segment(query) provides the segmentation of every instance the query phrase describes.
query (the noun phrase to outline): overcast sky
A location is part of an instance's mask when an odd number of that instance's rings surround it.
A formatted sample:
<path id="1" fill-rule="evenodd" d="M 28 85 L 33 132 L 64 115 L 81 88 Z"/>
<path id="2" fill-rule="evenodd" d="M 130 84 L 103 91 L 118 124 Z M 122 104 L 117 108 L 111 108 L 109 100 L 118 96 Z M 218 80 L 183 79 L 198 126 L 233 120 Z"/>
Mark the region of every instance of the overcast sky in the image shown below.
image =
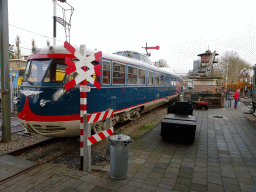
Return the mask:
<path id="1" fill-rule="evenodd" d="M 155 61 L 161 59 L 165 59 L 173 70 L 177 72 L 186 72 L 193 69 L 193 61 L 199 58 L 197 55 L 204 52 L 209 48 L 212 51 L 216 50 L 220 57 L 227 51 L 236 51 L 240 57 L 253 66 L 256 62 L 256 1 L 248 0 L 217 0 L 213 1 L 197 0 L 185 0 L 181 1 L 173 0 L 131 0 L 127 1 L 115 0 L 67 0 L 67 2 L 75 8 L 71 22 L 71 44 L 76 45 L 85 44 L 88 48 L 97 49 L 109 53 L 115 52 L 121 50 L 132 50 L 144 53 L 146 52 L 142 49 L 148 42 L 148 46 L 160 46 L 160 50 L 152 50 L 150 60 Z M 37 48 L 46 46 L 46 40 L 49 39 L 52 45 L 53 27 L 53 4 L 52 0 L 46 0 L 42 1 L 36 0 L 8 0 L 9 22 L 9 40 L 11 44 L 15 44 L 15 38 L 17 34 L 20 35 L 22 51 L 23 54 L 30 54 L 31 44 L 32 37 L 35 39 Z M 65 34 L 63 26 L 57 23 L 57 45 L 62 45 L 65 40 Z M 58 7 L 57 14 L 62 18 L 62 13 L 60 7 Z M 57 2 L 61 5 L 67 7 L 65 3 Z M 16 28 L 17 27 L 27 30 L 27 31 Z M 42 35 L 41 37 L 33 32 Z"/>

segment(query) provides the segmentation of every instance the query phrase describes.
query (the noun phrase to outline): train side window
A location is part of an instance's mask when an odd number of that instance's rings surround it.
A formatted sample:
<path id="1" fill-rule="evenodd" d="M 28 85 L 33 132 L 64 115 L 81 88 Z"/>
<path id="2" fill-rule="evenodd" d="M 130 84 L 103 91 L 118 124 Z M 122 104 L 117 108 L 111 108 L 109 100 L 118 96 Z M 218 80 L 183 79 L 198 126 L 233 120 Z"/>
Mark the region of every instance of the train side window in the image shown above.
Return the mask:
<path id="1" fill-rule="evenodd" d="M 131 52 L 129 51 L 124 51 L 122 55 L 123 56 L 130 58 L 132 57 Z"/>
<path id="2" fill-rule="evenodd" d="M 161 85 L 164 85 L 164 75 L 162 73 L 161 78 Z"/>
<path id="3" fill-rule="evenodd" d="M 176 86 L 176 78 L 174 76 L 172 79 L 172 85 L 175 86 Z"/>
<path id="4" fill-rule="evenodd" d="M 114 54 L 121 55 L 122 55 L 122 52 L 118 52 Z"/>
<path id="5" fill-rule="evenodd" d="M 103 78 L 102 83 L 105 84 L 110 84 L 110 62 L 106 61 L 104 61 L 102 62 L 103 68 Z"/>
<path id="6" fill-rule="evenodd" d="M 125 84 L 125 77 L 126 69 L 125 65 L 123 65 L 113 62 L 113 78 L 112 76 L 113 80 L 113 84 Z"/>
<path id="7" fill-rule="evenodd" d="M 128 75 L 127 79 L 128 77 L 127 84 L 137 84 L 137 68 L 128 66 Z"/>
<path id="8" fill-rule="evenodd" d="M 153 85 L 153 72 L 149 71 L 148 72 L 148 85 Z"/>
<path id="9" fill-rule="evenodd" d="M 138 84 L 141 85 L 145 85 L 145 70 L 141 69 L 138 69 L 138 75 L 139 73 L 138 78 Z"/>
<path id="10" fill-rule="evenodd" d="M 167 83 L 165 84 L 169 85 L 170 84 L 170 80 L 168 75 L 167 78 Z"/>
<path id="11" fill-rule="evenodd" d="M 132 58 L 134 58 L 140 60 L 140 54 L 138 53 L 132 52 Z"/>
<path id="12" fill-rule="evenodd" d="M 155 85 L 159 85 L 159 73 L 156 72 L 155 75 Z"/>

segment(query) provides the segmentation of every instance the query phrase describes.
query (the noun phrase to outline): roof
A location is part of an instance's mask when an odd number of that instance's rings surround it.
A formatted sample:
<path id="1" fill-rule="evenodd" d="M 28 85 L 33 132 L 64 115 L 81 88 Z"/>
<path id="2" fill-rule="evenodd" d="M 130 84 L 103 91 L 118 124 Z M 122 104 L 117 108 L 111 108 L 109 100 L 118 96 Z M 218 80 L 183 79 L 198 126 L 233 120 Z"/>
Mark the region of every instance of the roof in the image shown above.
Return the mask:
<path id="1" fill-rule="evenodd" d="M 208 50 L 204 53 L 198 54 L 197 56 L 210 55 L 213 53 L 209 50 Z M 217 53 L 215 53 L 215 56 L 220 55 Z"/>
<path id="2" fill-rule="evenodd" d="M 146 67 L 159 72 L 165 73 L 176 76 L 181 78 L 179 75 L 172 73 L 168 71 L 149 64 L 140 60 L 135 59 L 122 56 L 110 53 L 102 52 L 102 58 L 104 58 L 116 61 L 117 62 L 121 62 L 135 65 L 143 67 Z M 58 45 L 53 47 L 53 46 L 41 48 L 37 48 L 34 50 L 34 54 L 52 54 L 56 53 L 63 54 L 72 54 L 63 46 Z M 101 50 L 95 50 L 87 48 L 86 49 L 86 54 L 89 55 L 99 52 Z M 76 46 L 72 46 L 77 50 L 80 50 L 80 47 Z"/>

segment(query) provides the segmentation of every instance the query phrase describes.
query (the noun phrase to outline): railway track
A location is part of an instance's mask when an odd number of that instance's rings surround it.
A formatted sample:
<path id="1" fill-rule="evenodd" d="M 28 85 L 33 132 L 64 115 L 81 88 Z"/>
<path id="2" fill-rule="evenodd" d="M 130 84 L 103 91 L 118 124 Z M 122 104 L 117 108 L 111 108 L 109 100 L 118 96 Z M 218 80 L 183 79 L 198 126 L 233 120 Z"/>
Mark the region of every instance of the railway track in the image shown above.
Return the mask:
<path id="1" fill-rule="evenodd" d="M 26 169 L 16 174 L 4 179 L 0 181 L 0 185 L 20 175 L 45 163 L 47 163 L 51 162 L 57 158 L 75 149 L 79 148 L 79 143 L 76 137 L 72 138 L 51 138 L 32 145 L 9 152 L 0 156 L 9 155 L 16 157 L 32 161 L 36 163 L 36 165 L 32 167 Z"/>

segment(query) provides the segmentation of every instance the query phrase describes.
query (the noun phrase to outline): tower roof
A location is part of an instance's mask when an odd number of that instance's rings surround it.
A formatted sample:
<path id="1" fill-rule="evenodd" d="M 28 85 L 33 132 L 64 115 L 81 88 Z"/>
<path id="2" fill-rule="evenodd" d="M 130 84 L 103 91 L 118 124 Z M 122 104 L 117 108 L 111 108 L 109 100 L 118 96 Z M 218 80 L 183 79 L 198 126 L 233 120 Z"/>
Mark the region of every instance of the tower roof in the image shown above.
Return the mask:
<path id="1" fill-rule="evenodd" d="M 213 53 L 209 50 L 208 50 L 204 53 L 198 54 L 197 56 L 210 55 Z M 217 53 L 215 53 L 215 56 L 220 55 Z"/>

